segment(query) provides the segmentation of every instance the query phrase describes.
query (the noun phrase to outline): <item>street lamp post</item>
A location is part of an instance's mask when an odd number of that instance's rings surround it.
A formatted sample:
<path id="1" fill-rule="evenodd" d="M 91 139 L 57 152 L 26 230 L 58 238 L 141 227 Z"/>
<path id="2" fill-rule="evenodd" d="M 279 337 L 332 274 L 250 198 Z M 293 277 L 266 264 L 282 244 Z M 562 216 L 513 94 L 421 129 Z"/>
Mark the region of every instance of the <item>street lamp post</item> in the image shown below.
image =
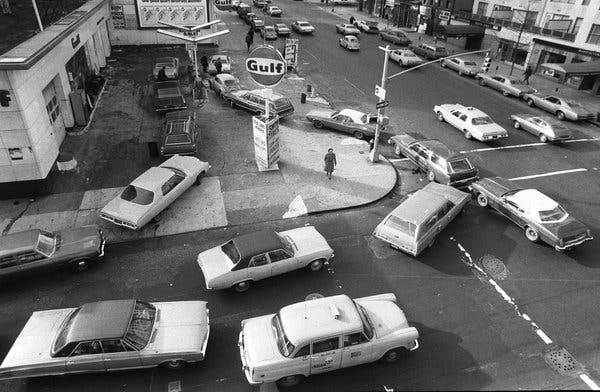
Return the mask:
<path id="1" fill-rule="evenodd" d="M 378 103 L 382 106 L 378 108 L 377 119 L 377 123 L 374 138 L 373 145 L 373 149 L 371 150 L 370 159 L 371 162 L 375 163 L 379 161 L 379 141 L 380 133 L 383 127 L 383 119 L 385 112 L 385 106 L 382 105 L 385 104 L 385 94 L 383 97 L 379 97 Z M 379 47 L 379 49 L 384 50 L 385 54 L 383 68 L 381 83 L 381 88 L 385 93 L 385 89 L 387 80 L 387 72 L 389 60 L 389 51 L 390 53 L 389 44 L 385 48 Z"/>

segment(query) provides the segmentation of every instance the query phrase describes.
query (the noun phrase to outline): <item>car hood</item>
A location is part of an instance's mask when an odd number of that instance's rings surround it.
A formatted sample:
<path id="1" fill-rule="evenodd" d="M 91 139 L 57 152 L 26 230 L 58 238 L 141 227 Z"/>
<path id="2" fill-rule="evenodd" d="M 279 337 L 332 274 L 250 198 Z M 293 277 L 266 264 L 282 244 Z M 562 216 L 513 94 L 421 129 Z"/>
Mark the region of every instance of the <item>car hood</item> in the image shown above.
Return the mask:
<path id="1" fill-rule="evenodd" d="M 332 248 L 329 245 L 324 237 L 312 226 L 307 226 L 298 228 L 282 232 L 280 234 L 287 237 L 292 241 L 296 251 L 296 257 L 322 252 L 333 252 Z"/>
<path id="2" fill-rule="evenodd" d="M 73 312 L 76 308 L 69 308 L 34 312 L 27 322 L 0 366 L 0 379 L 2 375 L 1 371 L 22 366 L 27 366 L 43 364 L 52 360 L 51 353 L 53 343 L 58 331 L 66 317 Z"/>
<path id="3" fill-rule="evenodd" d="M 271 324 L 271 320 L 274 315 L 269 315 L 248 319 L 243 321 L 243 339 L 244 349 L 249 366 L 256 366 L 273 360 L 282 357 L 276 346 L 275 338 Z"/>
<path id="4" fill-rule="evenodd" d="M 148 205 L 141 205 L 127 201 L 121 198 L 121 192 L 117 196 L 110 201 L 101 211 L 101 214 L 105 214 L 125 221 L 134 224 L 138 225 L 144 215 L 148 212 L 152 205 L 152 202 Z"/>
<path id="5" fill-rule="evenodd" d="M 335 112 L 334 110 L 324 109 L 318 109 L 316 110 L 312 110 L 307 113 L 306 116 L 307 119 L 313 119 L 318 118 L 329 119 Z"/>
<path id="6" fill-rule="evenodd" d="M 148 345 L 143 351 L 170 352 L 197 352 L 202 351 L 203 355 L 205 348 L 204 342 L 208 339 L 209 331 L 209 319 L 208 315 L 207 302 L 201 301 L 177 301 L 171 302 L 152 303 L 159 311 L 159 318 L 155 324 L 155 330 Z"/>
<path id="7" fill-rule="evenodd" d="M 587 233 L 587 228 L 585 225 L 569 215 L 564 221 L 556 222 L 540 223 L 558 238 L 561 239 L 568 237 L 578 236 L 582 234 Z"/>
<path id="8" fill-rule="evenodd" d="M 201 269 L 205 278 L 206 283 L 209 285 L 210 282 L 230 272 L 231 271 L 232 263 L 229 259 L 223 252 L 220 246 L 209 249 L 199 254 L 197 258 L 197 262 Z"/>
<path id="9" fill-rule="evenodd" d="M 477 181 L 474 184 L 472 184 L 484 189 L 492 194 L 497 197 L 501 197 L 501 196 L 510 191 L 523 189 L 514 185 L 515 184 L 503 178 L 499 177 L 492 177 L 490 178 L 484 178 Z"/>
<path id="10" fill-rule="evenodd" d="M 98 249 L 102 240 L 99 229 L 96 225 L 86 225 L 88 226 L 83 226 L 72 229 L 63 230 L 58 232 L 60 236 L 60 244 L 57 253 L 71 254 L 72 253 L 79 252 L 94 251 Z"/>

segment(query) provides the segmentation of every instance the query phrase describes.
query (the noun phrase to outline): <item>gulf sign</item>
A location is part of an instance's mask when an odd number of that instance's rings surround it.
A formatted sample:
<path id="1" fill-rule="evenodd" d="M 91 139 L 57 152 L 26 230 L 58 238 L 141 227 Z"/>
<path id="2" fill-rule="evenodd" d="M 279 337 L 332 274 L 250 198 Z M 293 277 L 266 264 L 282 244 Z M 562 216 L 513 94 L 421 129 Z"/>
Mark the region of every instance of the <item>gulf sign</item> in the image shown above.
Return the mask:
<path id="1" fill-rule="evenodd" d="M 214 4 L 217 9 L 223 11 L 232 9 L 231 8 L 231 0 L 214 0 Z"/>
<path id="2" fill-rule="evenodd" d="M 271 46 L 267 45 L 263 45 L 258 47 L 251 51 L 245 62 L 246 64 L 246 69 L 255 82 L 260 85 L 266 87 L 271 87 L 277 85 L 286 73 L 286 62 L 280 52 Z"/>

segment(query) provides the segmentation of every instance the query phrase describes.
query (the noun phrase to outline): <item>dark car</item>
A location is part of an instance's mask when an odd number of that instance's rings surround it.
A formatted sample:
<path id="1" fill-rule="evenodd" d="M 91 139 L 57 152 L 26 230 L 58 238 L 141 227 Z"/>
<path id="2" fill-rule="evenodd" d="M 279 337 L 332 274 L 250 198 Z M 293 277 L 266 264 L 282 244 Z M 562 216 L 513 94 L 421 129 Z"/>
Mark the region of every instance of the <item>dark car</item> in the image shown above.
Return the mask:
<path id="1" fill-rule="evenodd" d="M 250 12 L 251 12 L 251 7 L 248 5 L 244 3 L 240 3 L 238 6 L 237 11 L 238 16 L 243 19 L 245 20 L 245 16 Z"/>
<path id="2" fill-rule="evenodd" d="M 380 30 L 380 36 L 383 41 L 388 41 L 394 44 L 406 46 L 412 42 L 403 32 L 395 30 Z"/>
<path id="3" fill-rule="evenodd" d="M 271 101 L 269 110 L 273 113 L 276 112 L 279 117 L 284 117 L 290 115 L 294 112 L 294 108 L 291 102 L 288 98 L 271 93 L 270 95 L 265 98 L 263 95 L 262 90 L 254 90 L 250 91 L 246 90 L 240 90 L 236 91 L 230 92 L 224 94 L 224 98 L 230 105 L 233 108 L 237 107 L 242 108 L 256 114 L 265 114 L 265 100 L 267 98 Z"/>
<path id="4" fill-rule="evenodd" d="M 244 20 L 248 25 L 252 25 L 252 21 L 256 18 L 257 18 L 257 16 L 256 14 L 252 12 L 248 12 L 242 17 Z"/>
<path id="5" fill-rule="evenodd" d="M 421 43 L 417 45 L 409 45 L 410 49 L 419 56 L 424 57 L 429 60 L 433 60 L 448 56 L 448 53 L 445 47 L 441 46 Z"/>
<path id="6" fill-rule="evenodd" d="M 499 177 L 484 178 L 471 184 L 470 189 L 478 204 L 482 207 L 490 206 L 511 220 L 525 231 L 526 238 L 533 242 L 542 241 L 552 246 L 557 250 L 566 250 L 593 239 L 590 230 L 584 225 L 569 214 L 556 202 L 544 194 L 534 189 L 526 189 L 522 188 L 512 181 Z"/>
<path id="7" fill-rule="evenodd" d="M 187 109 L 187 105 L 178 81 L 166 81 L 164 82 L 156 82 L 154 85 L 154 109 L 156 112 L 163 113 L 170 111 Z"/>
<path id="8" fill-rule="evenodd" d="M 252 19 L 250 24 L 255 31 L 258 31 L 263 29 L 265 25 L 264 20 L 256 17 Z"/>
<path id="9" fill-rule="evenodd" d="M 87 268 L 91 262 L 104 255 L 105 238 L 97 225 L 89 225 L 80 227 L 52 232 L 36 229 L 0 236 L 0 276 L 23 271 L 31 270 L 52 265 L 59 266 L 67 265 L 76 271 L 81 271 Z"/>
<path id="10" fill-rule="evenodd" d="M 162 156 L 183 155 L 195 155 L 197 151 L 200 137 L 196 124 L 196 116 L 195 112 L 181 111 L 175 111 L 167 114 L 164 121 L 160 141 L 160 153 Z"/>
<path id="11" fill-rule="evenodd" d="M 393 145 L 396 154 L 400 156 L 405 156 L 420 168 L 427 173 L 428 181 L 433 181 L 447 185 L 456 186 L 464 185 L 477 179 L 478 170 L 472 165 L 466 156 L 450 149 L 440 141 L 436 139 L 427 139 L 423 137 L 414 137 L 404 133 L 389 138 L 388 143 Z"/>

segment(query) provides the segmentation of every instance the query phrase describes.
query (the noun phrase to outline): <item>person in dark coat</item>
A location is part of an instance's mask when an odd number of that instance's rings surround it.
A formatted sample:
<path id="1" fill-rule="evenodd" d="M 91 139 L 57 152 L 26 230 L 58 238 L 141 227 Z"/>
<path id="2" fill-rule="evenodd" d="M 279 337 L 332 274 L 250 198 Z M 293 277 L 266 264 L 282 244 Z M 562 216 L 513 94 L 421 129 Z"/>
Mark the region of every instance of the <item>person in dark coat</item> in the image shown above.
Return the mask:
<path id="1" fill-rule="evenodd" d="M 245 39 L 245 40 L 247 47 L 249 53 L 251 46 L 253 42 L 253 34 L 249 32 L 246 36 Z"/>
<path id="2" fill-rule="evenodd" d="M 218 58 L 214 63 L 216 69 L 216 73 L 219 74 L 223 73 L 222 72 L 222 62 Z"/>
<path id="3" fill-rule="evenodd" d="M 166 81 L 167 79 L 165 68 L 166 67 L 162 67 L 159 71 L 157 75 L 157 81 L 159 82 Z"/>
<path id="4" fill-rule="evenodd" d="M 334 171 L 335 167 L 337 164 L 336 157 L 334 153 L 332 148 L 329 148 L 327 153 L 324 158 L 325 168 L 324 166 L 324 171 L 325 171 L 328 178 L 331 179 L 332 177 L 332 172 Z"/>
<path id="5" fill-rule="evenodd" d="M 355 20 L 354 16 L 351 16 L 349 22 L 350 24 L 354 25 Z"/>
<path id="6" fill-rule="evenodd" d="M 200 62 L 202 66 L 204 74 L 208 72 L 208 60 L 207 56 L 202 56 Z"/>
<path id="7" fill-rule="evenodd" d="M 523 82 L 529 85 L 529 79 L 533 72 L 531 66 L 527 66 L 523 74 Z"/>

